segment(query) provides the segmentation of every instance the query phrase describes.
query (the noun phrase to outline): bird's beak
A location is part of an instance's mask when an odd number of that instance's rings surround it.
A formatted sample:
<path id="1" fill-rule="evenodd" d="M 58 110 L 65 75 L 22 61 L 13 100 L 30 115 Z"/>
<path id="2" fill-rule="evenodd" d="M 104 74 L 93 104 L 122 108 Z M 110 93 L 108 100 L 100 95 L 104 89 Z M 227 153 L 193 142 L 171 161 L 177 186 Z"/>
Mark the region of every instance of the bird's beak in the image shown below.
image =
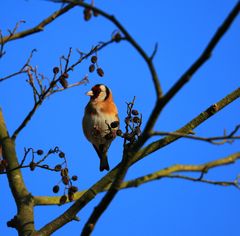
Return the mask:
<path id="1" fill-rule="evenodd" d="M 93 96 L 94 95 L 92 90 L 89 91 L 85 94 L 88 96 Z"/>

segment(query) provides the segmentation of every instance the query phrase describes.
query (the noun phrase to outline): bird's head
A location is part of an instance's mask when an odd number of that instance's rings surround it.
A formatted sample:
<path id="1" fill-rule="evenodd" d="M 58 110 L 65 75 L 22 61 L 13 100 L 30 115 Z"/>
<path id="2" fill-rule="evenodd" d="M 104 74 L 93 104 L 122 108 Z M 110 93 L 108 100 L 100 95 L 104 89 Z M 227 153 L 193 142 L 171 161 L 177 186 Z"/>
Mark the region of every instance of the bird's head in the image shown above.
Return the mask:
<path id="1" fill-rule="evenodd" d="M 91 90 L 86 93 L 86 95 L 90 96 L 90 100 L 93 101 L 99 102 L 107 100 L 111 94 L 111 92 L 109 88 L 105 85 L 101 84 L 97 84 L 91 88 Z"/>

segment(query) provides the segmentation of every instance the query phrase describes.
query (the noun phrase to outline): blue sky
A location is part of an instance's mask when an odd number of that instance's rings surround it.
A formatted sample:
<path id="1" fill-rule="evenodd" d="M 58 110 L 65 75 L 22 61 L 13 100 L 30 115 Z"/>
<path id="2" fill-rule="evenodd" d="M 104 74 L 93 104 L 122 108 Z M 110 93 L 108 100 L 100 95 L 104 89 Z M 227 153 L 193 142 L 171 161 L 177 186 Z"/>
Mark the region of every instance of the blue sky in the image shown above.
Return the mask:
<path id="1" fill-rule="evenodd" d="M 94 73 L 89 75 L 89 84 L 71 89 L 54 95 L 45 101 L 28 125 L 17 138 L 16 145 L 19 160 L 23 157 L 25 147 L 47 150 L 58 145 L 67 155 L 70 172 L 79 176 L 78 184 L 80 191 L 88 188 L 105 174 L 98 171 L 99 160 L 95 152 L 83 135 L 81 124 L 84 108 L 89 98 L 84 95 L 95 83 L 104 83 L 110 87 L 119 110 L 119 118 L 123 121 L 126 114 L 126 102 L 136 96 L 136 107 L 143 115 L 143 126 L 155 103 L 155 93 L 149 72 L 143 60 L 126 41 L 110 46 L 98 53 L 99 65 L 104 69 L 105 75 L 102 79 Z M 99 221 L 93 235 L 164 235 L 175 236 L 206 235 L 231 236 L 239 234 L 239 190 L 232 188 L 226 188 L 172 179 L 163 179 L 136 188 L 121 191 L 117 196 Z M 97 6 L 110 13 L 115 15 L 148 54 L 152 52 L 156 41 L 160 45 L 154 61 L 163 90 L 165 93 L 201 53 L 214 33 L 237 1 L 230 0 L 176 1 L 128 1 L 124 0 L 108 1 L 94 0 Z M 87 52 L 99 42 L 109 40 L 116 27 L 101 17 L 85 22 L 82 15 L 83 9 L 77 7 L 46 27 L 43 32 L 9 43 L 5 46 L 6 54 L 0 61 L 0 78 L 18 70 L 24 64 L 32 49 L 38 49 L 32 60 L 32 65 L 37 66 L 39 71 L 51 79 L 53 66 L 58 65 L 60 57 L 68 52 L 69 47 L 73 48 L 72 63 L 78 58 L 77 49 Z M 193 77 L 191 81 L 175 96 L 161 114 L 155 128 L 161 131 L 173 131 L 182 126 L 212 104 L 216 102 L 238 87 L 240 71 L 239 63 L 240 45 L 239 16 L 215 49 L 211 58 Z M 146 158 L 130 169 L 126 179 L 130 179 L 155 171 L 173 164 L 197 164 L 227 156 L 239 150 L 239 143 L 216 146 L 201 142 L 189 140 L 180 140 Z M 21 75 L 0 84 L 0 103 L 10 134 L 16 129 L 33 105 L 32 92 L 27 84 L 25 75 Z M 26 21 L 18 30 L 23 30 L 34 26 L 60 6 L 46 1 L 28 0 L 12 0 L 1 3 L 0 28 L 4 34 L 20 20 Z M 222 135 L 224 128 L 230 131 L 239 123 L 239 99 L 227 107 L 195 130 L 198 135 L 203 136 Z M 59 175 L 42 170 L 30 171 L 24 169 L 23 174 L 30 192 L 36 195 L 53 195 L 51 189 L 59 180 Z M 6 227 L 6 222 L 14 216 L 16 209 L 5 177 L 1 176 L 0 232 L 4 235 L 16 235 L 15 231 Z M 82 221 L 70 223 L 53 235 L 59 236 L 66 235 L 71 231 L 73 236 L 78 235 L 93 209 L 104 194 L 100 194 L 85 208 L 78 214 Z M 36 224 L 37 229 L 64 211 L 69 205 L 61 207 L 39 207 L 35 208 Z M 211 171 L 207 176 L 215 180 L 233 180 L 239 173 L 240 163 Z M 112 168 L 121 160 L 122 140 L 117 138 L 111 146 L 109 153 L 109 163 Z M 89 61 L 86 61 L 70 74 L 69 82 L 76 82 L 85 76 L 88 72 Z"/>

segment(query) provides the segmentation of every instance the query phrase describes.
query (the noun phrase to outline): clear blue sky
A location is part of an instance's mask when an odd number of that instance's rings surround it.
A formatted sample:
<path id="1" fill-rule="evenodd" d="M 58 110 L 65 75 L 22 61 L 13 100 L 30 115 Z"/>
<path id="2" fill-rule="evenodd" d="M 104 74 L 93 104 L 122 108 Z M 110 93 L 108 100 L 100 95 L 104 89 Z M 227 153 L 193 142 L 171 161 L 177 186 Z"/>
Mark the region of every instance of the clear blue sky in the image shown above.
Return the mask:
<path id="1" fill-rule="evenodd" d="M 136 107 L 143 115 L 144 124 L 155 102 L 155 94 L 148 69 L 142 59 L 127 42 L 111 45 L 99 53 L 99 65 L 106 71 L 103 79 L 94 74 L 89 75 L 90 83 L 52 96 L 42 105 L 26 128 L 19 135 L 16 142 L 17 153 L 20 161 L 24 153 L 24 147 L 47 150 L 58 145 L 67 155 L 70 172 L 79 176 L 78 187 L 83 190 L 89 187 L 105 174 L 98 171 L 99 160 L 92 147 L 83 136 L 81 124 L 84 108 L 89 98 L 84 95 L 95 83 L 104 83 L 110 87 L 119 110 L 120 120 L 124 119 L 126 111 L 125 102 L 136 96 Z M 164 179 L 147 184 L 138 188 L 121 191 L 99 221 L 93 235 L 125 235 L 212 236 L 239 235 L 239 200 L 240 194 L 239 190 L 171 179 Z M 213 34 L 237 1 L 233 0 L 173 1 L 128 1 L 124 0 L 108 1 L 95 0 L 96 5 L 117 17 L 142 47 L 150 54 L 156 42 L 160 45 L 154 61 L 165 93 L 200 54 Z M 25 62 L 32 49 L 37 49 L 32 61 L 32 65 L 37 65 L 39 71 L 51 79 L 52 68 L 58 64 L 60 55 L 67 54 L 69 47 L 73 48 L 73 62 L 77 57 L 76 48 L 86 52 L 100 41 L 107 41 L 116 27 L 101 17 L 95 18 L 88 22 L 83 21 L 82 8 L 75 8 L 46 27 L 44 31 L 26 38 L 8 43 L 5 48 L 6 54 L 0 61 L 0 78 L 18 70 Z M 183 125 L 212 104 L 216 102 L 239 86 L 240 66 L 240 16 L 238 18 L 216 48 L 211 58 L 194 76 L 191 82 L 184 87 L 169 104 L 159 118 L 156 129 L 163 131 L 173 131 Z M 239 143 L 217 146 L 190 140 L 181 140 L 157 152 L 135 165 L 128 173 L 127 179 L 131 179 L 174 164 L 197 164 L 227 156 L 239 150 Z M 32 92 L 25 81 L 26 77 L 21 75 L 0 84 L 0 102 L 10 134 L 16 129 L 33 105 Z M 26 21 L 19 30 L 28 29 L 59 8 L 59 5 L 46 1 L 28 0 L 13 0 L 1 2 L 0 28 L 4 34 L 20 20 Z M 206 136 L 221 135 L 224 128 L 230 131 L 239 123 L 240 111 L 240 101 L 236 101 L 195 130 L 198 135 Z M 41 170 L 31 171 L 23 170 L 27 186 L 34 195 L 53 195 L 51 189 L 59 180 L 59 175 Z M 5 176 L 0 176 L 1 193 L 0 198 L 0 235 L 16 235 L 16 231 L 6 227 L 6 222 L 14 216 L 16 210 Z M 53 235 L 59 236 L 70 235 L 79 235 L 82 228 L 93 208 L 100 200 L 103 195 L 101 194 L 79 213 L 80 222 L 71 222 Z M 64 211 L 65 207 L 37 207 L 35 211 L 36 219 L 35 224 L 38 229 Z M 240 172 L 240 163 L 234 165 L 216 169 L 207 175 L 211 180 L 233 180 Z M 109 166 L 113 167 L 121 160 L 122 140 L 118 138 L 112 145 L 109 151 Z M 84 77 L 88 72 L 89 61 L 86 61 L 71 74 L 69 81 L 75 82 Z"/>

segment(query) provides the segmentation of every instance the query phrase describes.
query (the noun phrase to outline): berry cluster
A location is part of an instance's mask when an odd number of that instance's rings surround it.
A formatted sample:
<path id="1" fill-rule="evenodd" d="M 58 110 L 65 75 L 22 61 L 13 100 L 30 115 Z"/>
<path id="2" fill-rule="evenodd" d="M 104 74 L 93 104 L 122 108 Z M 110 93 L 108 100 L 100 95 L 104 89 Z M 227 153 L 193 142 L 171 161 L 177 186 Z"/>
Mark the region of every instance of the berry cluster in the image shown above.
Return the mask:
<path id="1" fill-rule="evenodd" d="M 96 68 L 98 69 L 96 71 L 99 76 L 102 77 L 104 76 L 104 72 L 102 68 L 98 66 L 98 59 L 96 55 L 93 55 L 91 58 L 91 63 L 89 67 L 89 72 L 91 73 L 95 71 L 95 67 Z"/>
<path id="2" fill-rule="evenodd" d="M 120 129 L 119 128 L 116 132 L 116 134 L 124 139 L 124 148 L 128 148 L 129 147 L 136 142 L 141 134 L 142 115 L 135 109 L 133 109 L 135 98 L 134 96 L 133 102 L 127 103 L 127 116 L 125 119 L 125 132 L 124 132 Z"/>
<path id="3" fill-rule="evenodd" d="M 100 14 L 96 11 L 86 7 L 83 12 L 84 19 L 85 21 L 89 21 L 91 19 L 92 15 L 96 17 Z"/>
<path id="4" fill-rule="evenodd" d="M 45 155 L 43 149 L 40 149 L 36 151 L 35 152 L 33 148 L 25 149 L 25 154 L 20 166 L 21 168 L 29 167 L 31 171 L 34 171 L 37 167 L 60 173 L 60 177 L 61 179 L 58 184 L 54 186 L 52 190 L 54 193 L 58 193 L 60 189 L 60 184 L 62 183 L 64 187 L 63 194 L 60 200 L 59 205 L 64 204 L 67 200 L 72 201 L 74 198 L 74 194 L 78 191 L 77 187 L 73 185 L 73 181 L 77 181 L 78 177 L 75 175 L 71 176 L 69 175 L 69 171 L 67 167 L 67 161 L 65 153 L 58 148 L 60 147 L 55 147 L 54 149 L 50 149 Z M 47 158 L 53 155 L 57 155 L 60 160 L 64 160 L 59 164 L 55 165 L 55 167 L 53 168 L 46 164 L 44 164 Z M 24 165 L 24 163 L 29 153 L 31 153 L 31 160 L 29 164 L 30 165 Z M 36 160 L 36 156 L 41 156 L 41 160 Z"/>

